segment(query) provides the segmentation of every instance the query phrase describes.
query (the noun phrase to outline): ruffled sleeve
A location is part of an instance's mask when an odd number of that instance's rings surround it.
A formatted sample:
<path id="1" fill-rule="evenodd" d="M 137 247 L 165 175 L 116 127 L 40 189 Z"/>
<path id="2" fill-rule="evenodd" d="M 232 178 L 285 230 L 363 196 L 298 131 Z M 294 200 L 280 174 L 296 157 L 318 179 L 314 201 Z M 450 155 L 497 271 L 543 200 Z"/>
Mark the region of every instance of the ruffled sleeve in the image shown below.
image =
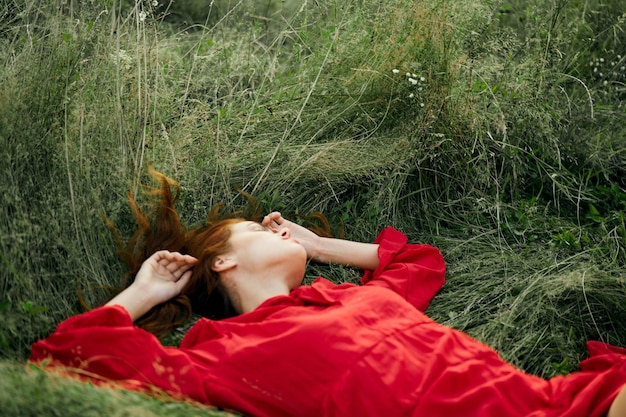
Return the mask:
<path id="1" fill-rule="evenodd" d="M 113 381 L 125 388 L 149 391 L 165 391 L 176 397 L 190 397 L 205 403 L 209 402 L 202 388 L 202 383 L 188 355 L 179 349 L 163 346 L 154 335 L 134 326 L 131 318 L 122 306 L 104 306 L 70 318 L 60 324 L 51 336 L 32 345 L 30 361 L 48 370 L 53 370 L 72 375 L 98 383 Z"/>
<path id="2" fill-rule="evenodd" d="M 608 369 L 615 368 L 621 369 L 626 376 L 626 349 L 597 341 L 588 341 L 586 345 L 589 354 L 589 358 L 579 363 L 582 371 L 591 371 L 600 372 Z"/>
<path id="3" fill-rule="evenodd" d="M 443 257 L 438 249 L 429 245 L 421 244 L 408 244 L 406 235 L 390 227 L 383 230 L 378 236 L 374 242 L 379 244 L 378 254 L 379 258 L 379 264 L 375 271 L 366 271 L 360 282 L 365 285 L 374 285 L 389 288 L 405 298 L 409 302 L 422 311 L 428 307 L 430 301 L 443 285 L 445 280 L 445 263 Z"/>

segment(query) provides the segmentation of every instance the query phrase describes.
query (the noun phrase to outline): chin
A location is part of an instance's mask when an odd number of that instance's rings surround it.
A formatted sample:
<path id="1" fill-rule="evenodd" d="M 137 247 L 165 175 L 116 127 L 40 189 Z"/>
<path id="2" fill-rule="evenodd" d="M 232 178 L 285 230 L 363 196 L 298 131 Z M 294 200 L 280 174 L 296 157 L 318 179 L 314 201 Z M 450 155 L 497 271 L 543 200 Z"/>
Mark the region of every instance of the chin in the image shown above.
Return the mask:
<path id="1" fill-rule="evenodd" d="M 296 273 L 294 273 L 294 279 L 292 289 L 300 286 L 303 282 L 306 270 L 307 260 L 306 252 L 304 252 L 304 256 L 302 257 L 302 261 L 300 270 Z"/>

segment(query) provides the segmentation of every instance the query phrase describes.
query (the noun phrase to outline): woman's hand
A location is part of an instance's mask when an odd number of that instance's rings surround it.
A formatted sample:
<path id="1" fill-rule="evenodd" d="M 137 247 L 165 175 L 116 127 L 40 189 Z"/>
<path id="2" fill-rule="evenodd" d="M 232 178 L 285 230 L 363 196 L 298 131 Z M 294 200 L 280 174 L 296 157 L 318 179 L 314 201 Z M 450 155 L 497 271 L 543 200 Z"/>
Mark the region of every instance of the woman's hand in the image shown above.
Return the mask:
<path id="1" fill-rule="evenodd" d="M 286 228 L 289 230 L 290 236 L 305 248 L 308 258 L 316 258 L 321 240 L 320 236 L 308 229 L 295 223 L 283 218 L 280 212 L 272 212 L 264 217 L 261 224 L 273 231 L 278 232 L 281 228 Z"/>
<path id="2" fill-rule="evenodd" d="M 132 285 L 127 288 L 110 301 L 106 305 L 120 305 L 126 309 L 134 321 L 139 318 L 153 307 L 177 296 L 188 282 L 192 272 L 191 268 L 197 263 L 197 259 L 191 256 L 164 250 L 156 252 L 145 261 L 138 272 Z"/>
<path id="3" fill-rule="evenodd" d="M 177 296 L 188 282 L 192 272 L 191 269 L 196 263 L 197 259 L 188 255 L 183 255 L 177 252 L 171 252 L 164 250 L 155 253 L 151 256 L 143 263 L 134 280 L 133 284 L 143 289 L 149 297 L 153 300 L 155 305 L 165 302 Z"/>
<path id="4" fill-rule="evenodd" d="M 317 262 L 325 263 L 338 264 L 354 267 L 366 270 L 372 270 L 376 269 L 379 263 L 378 252 L 378 245 L 374 244 L 357 242 L 341 239 L 321 237 L 307 229 L 283 218 L 279 212 L 273 212 L 264 217 L 262 225 L 276 232 L 283 228 L 287 228 L 291 236 L 301 244 L 306 250 L 307 256 Z"/>

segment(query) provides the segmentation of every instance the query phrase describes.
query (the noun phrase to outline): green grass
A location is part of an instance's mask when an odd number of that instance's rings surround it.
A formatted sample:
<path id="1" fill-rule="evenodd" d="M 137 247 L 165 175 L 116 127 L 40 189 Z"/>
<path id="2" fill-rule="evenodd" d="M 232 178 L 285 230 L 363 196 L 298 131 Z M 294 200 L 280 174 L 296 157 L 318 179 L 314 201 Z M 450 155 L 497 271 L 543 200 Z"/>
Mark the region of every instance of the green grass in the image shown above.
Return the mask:
<path id="1" fill-rule="evenodd" d="M 335 233 L 367 242 L 389 223 L 406 232 L 413 241 L 437 244 L 448 261 L 448 282 L 428 311 L 438 321 L 462 330 L 495 347 L 504 357 L 529 372 L 547 376 L 575 370 L 588 338 L 626 346 L 626 290 L 623 273 L 626 260 L 626 156 L 624 98 L 626 83 L 625 23 L 620 1 L 446 1 L 275 2 L 226 1 L 161 4 L 101 1 L 63 3 L 16 0 L 0 8 L 0 329 L 1 372 L 14 388 L 3 387 L 2 409 L 21 409 L 26 416 L 67 408 L 65 415 L 85 415 L 83 395 L 113 415 L 127 413 L 119 398 L 158 416 L 176 405 L 66 382 L 22 370 L 32 342 L 47 336 L 61 320 L 82 311 L 76 294 L 80 289 L 92 306 L 107 297 L 96 286 L 119 284 L 124 271 L 102 217 L 105 213 L 127 234 L 134 226 L 124 196 L 140 185 L 147 163 L 180 181 L 183 187 L 179 209 L 189 224 L 201 222 L 210 206 L 223 201 L 231 210 L 246 206 L 239 188 L 255 196 L 264 210 L 280 210 L 292 217 L 320 210 L 330 218 Z M 311 265 L 306 281 L 321 273 L 336 281 L 358 279 L 358 273 L 346 268 Z M 180 415 L 194 415 L 198 409 L 181 404 Z M 27 406 L 27 397 L 43 392 L 37 405 Z"/>
<path id="2" fill-rule="evenodd" d="M 146 395 L 111 387 L 104 388 L 45 373 L 35 368 L 26 370 L 22 367 L 3 361 L 0 366 L 3 377 L 0 381 L 0 400 L 3 415 L 15 417 L 40 416 L 110 416 L 121 417 L 126 416 L 155 417 L 159 416 L 178 417 L 192 417 L 234 416 L 235 414 L 218 411 L 197 403 L 175 401 L 165 398 L 151 398 Z"/>

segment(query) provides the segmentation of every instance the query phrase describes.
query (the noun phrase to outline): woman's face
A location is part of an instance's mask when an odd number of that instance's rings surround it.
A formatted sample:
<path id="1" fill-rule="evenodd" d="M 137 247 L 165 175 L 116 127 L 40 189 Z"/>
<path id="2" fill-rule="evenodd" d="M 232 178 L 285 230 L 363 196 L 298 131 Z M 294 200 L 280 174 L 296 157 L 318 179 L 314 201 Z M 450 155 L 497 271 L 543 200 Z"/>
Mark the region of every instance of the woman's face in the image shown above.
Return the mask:
<path id="1" fill-rule="evenodd" d="M 290 290 L 300 285 L 304 275 L 307 257 L 305 248 L 295 240 L 291 238 L 289 230 L 285 228 L 273 231 L 256 222 L 248 221 L 243 221 L 230 226 L 231 234 L 229 244 L 239 267 L 258 273 L 275 271 L 288 277 Z"/>

